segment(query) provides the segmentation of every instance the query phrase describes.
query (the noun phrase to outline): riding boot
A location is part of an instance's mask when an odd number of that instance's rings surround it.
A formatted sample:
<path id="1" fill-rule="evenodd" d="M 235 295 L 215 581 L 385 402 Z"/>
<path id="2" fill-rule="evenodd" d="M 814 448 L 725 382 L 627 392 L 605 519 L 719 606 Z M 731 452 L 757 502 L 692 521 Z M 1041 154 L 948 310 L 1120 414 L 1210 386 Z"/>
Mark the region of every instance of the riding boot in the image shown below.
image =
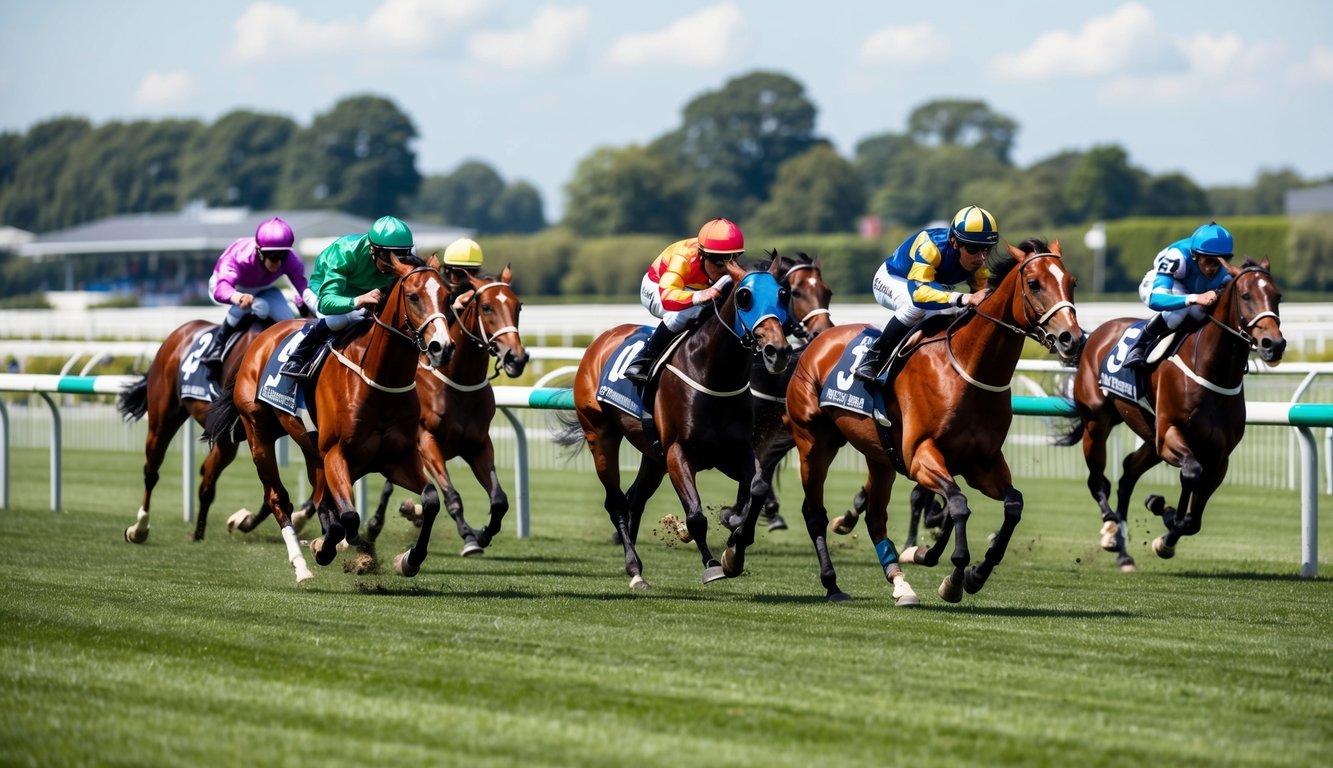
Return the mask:
<path id="1" fill-rule="evenodd" d="M 1158 312 L 1150 319 L 1142 330 L 1138 338 L 1125 357 L 1122 367 L 1129 368 L 1141 368 L 1146 366 L 1148 356 L 1152 349 L 1161 338 L 1171 330 L 1162 314 Z"/>
<path id="2" fill-rule="evenodd" d="M 853 373 L 854 378 L 869 384 L 873 384 L 878 380 L 880 371 L 887 357 L 904 337 L 910 329 L 909 325 L 895 317 L 890 319 L 879 337 L 867 351 L 861 363 Z"/>
<path id="3" fill-rule="evenodd" d="M 230 324 L 224 320 L 219 326 L 218 330 L 214 332 L 208 346 L 203 352 L 199 361 L 204 364 L 221 364 L 226 342 L 235 331 L 238 326 Z"/>
<path id="4" fill-rule="evenodd" d="M 651 371 L 656 360 L 666 349 L 675 334 L 663 322 L 654 330 L 648 341 L 636 357 L 627 367 L 624 372 L 624 377 L 639 384 L 645 384 L 649 379 Z"/>
<path id="5" fill-rule="evenodd" d="M 331 332 L 325 319 L 320 319 L 289 355 L 287 360 L 280 369 L 280 373 L 301 380 L 308 379 L 312 373 L 311 364 L 317 355 L 317 350 L 330 338 Z"/>

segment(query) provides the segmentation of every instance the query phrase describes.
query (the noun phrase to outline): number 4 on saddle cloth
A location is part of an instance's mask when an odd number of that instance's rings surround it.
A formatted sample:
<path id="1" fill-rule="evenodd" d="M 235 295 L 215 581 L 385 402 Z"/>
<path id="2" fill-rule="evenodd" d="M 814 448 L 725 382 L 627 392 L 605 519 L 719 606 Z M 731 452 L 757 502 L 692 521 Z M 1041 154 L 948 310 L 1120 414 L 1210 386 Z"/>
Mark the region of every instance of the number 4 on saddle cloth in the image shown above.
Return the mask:
<path id="1" fill-rule="evenodd" d="M 280 372 L 282 366 L 296 347 L 317 321 L 309 321 L 286 337 L 274 348 L 274 352 L 263 368 L 257 399 L 287 413 L 301 418 L 309 431 L 313 431 L 315 422 L 313 388 L 318 383 L 318 374 L 326 360 L 330 347 L 327 343 L 316 350 L 310 378 L 304 382 Z"/>
<path id="2" fill-rule="evenodd" d="M 1123 362 L 1142 333 L 1148 321 L 1139 321 L 1127 327 L 1121 337 L 1100 362 L 1098 373 L 1098 386 L 1105 394 L 1126 400 L 1142 407 L 1151 413 L 1156 412 L 1149 398 L 1152 392 L 1150 377 L 1157 363 L 1174 355 L 1183 341 L 1185 334 L 1176 332 L 1169 333 L 1150 350 L 1145 365 L 1140 369 L 1124 368 Z"/>

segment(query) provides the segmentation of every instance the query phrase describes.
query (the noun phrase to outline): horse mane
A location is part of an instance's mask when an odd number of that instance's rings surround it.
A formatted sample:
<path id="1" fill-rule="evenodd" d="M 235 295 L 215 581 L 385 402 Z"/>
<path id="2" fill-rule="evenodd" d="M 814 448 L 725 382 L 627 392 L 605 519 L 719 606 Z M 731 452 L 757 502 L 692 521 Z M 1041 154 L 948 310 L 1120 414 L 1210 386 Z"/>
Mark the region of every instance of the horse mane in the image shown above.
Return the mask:
<path id="1" fill-rule="evenodd" d="M 991 259 L 988 265 L 990 272 L 987 286 L 993 289 L 998 287 L 1008 273 L 1022 261 L 1005 250 Z M 1026 255 L 1051 252 L 1047 242 L 1038 238 L 1030 238 L 1019 243 L 1016 247 Z"/>

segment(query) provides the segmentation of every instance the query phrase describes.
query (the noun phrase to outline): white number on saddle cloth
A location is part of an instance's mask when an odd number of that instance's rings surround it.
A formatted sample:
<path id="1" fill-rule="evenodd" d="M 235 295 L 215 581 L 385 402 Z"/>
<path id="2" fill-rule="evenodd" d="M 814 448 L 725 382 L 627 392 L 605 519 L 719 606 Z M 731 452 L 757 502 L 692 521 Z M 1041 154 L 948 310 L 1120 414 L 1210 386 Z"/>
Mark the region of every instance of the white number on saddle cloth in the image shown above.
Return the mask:
<path id="1" fill-rule="evenodd" d="M 852 351 L 854 358 L 852 362 L 852 370 L 859 368 L 872 343 L 872 339 L 868 337 L 863 337 L 860 342 Z M 835 376 L 837 388 L 846 392 L 853 384 L 855 380 L 853 374 L 849 371 L 845 371 L 839 370 Z"/>
<path id="2" fill-rule="evenodd" d="M 187 357 L 181 363 L 181 371 L 185 374 L 187 378 L 191 377 L 199 367 L 201 358 L 204 351 L 211 342 L 213 336 L 213 332 L 209 331 L 202 334 L 191 349 Z"/>
<path id="3" fill-rule="evenodd" d="M 647 343 L 644 341 L 638 341 L 624 348 L 612 363 L 608 371 L 607 378 L 609 382 L 614 383 L 624 379 L 624 372 Z"/>
<path id="4" fill-rule="evenodd" d="M 1140 336 L 1142 332 L 1142 328 L 1131 328 L 1125 333 L 1112 351 L 1108 354 L 1106 366 L 1108 372 L 1115 373 L 1122 369 L 1124 361 L 1130 349 Z"/>

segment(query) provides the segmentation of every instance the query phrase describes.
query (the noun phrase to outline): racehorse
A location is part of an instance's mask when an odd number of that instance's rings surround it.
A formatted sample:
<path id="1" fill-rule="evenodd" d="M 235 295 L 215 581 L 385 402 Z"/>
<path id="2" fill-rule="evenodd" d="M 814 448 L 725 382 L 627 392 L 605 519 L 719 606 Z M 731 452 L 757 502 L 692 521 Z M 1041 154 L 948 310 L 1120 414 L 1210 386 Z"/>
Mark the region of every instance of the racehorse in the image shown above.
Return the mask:
<path id="1" fill-rule="evenodd" d="M 786 411 L 786 390 L 795 361 L 811 340 L 833 325 L 829 309 L 833 291 L 823 279 L 820 261 L 800 252 L 797 259 L 780 257 L 775 250 L 771 256 L 780 262 L 779 280 L 788 290 L 791 298 L 789 312 L 790 322 L 789 335 L 796 340 L 792 345 L 792 361 L 782 373 L 772 374 L 762 365 L 754 366 L 750 382 L 751 402 L 757 452 L 760 456 L 761 476 L 769 491 L 761 512 L 768 521 L 769 531 L 787 529 L 787 524 L 779 513 L 780 503 L 772 486 L 774 473 L 784 457 L 795 446 L 783 421 Z M 722 523 L 733 530 L 741 523 L 749 488 L 741 486 L 734 506 L 722 508 L 720 515 Z"/>
<path id="2" fill-rule="evenodd" d="M 899 606 L 919 602 L 902 572 L 899 556 L 887 535 L 887 507 L 898 463 L 905 474 L 928 491 L 945 497 L 948 516 L 940 539 L 928 550 L 915 546 L 903 552 L 900 560 L 934 566 L 954 529 L 958 533 L 951 559 L 955 569 L 943 580 L 938 594 L 949 603 L 961 600 L 963 590 L 978 592 L 1003 556 L 1023 508 L 1022 495 L 1014 488 L 1002 448 L 1013 416 L 1009 384 L 1027 338 L 1033 338 L 1071 364 L 1078 356 L 1083 339 L 1072 300 L 1075 277 L 1064 268 L 1060 246 L 1031 238 L 992 264 L 987 296 L 973 311 L 939 319 L 907 338 L 911 353 L 894 360 L 899 368 L 884 399 L 885 413 L 872 416 L 821 403 L 824 388 L 845 386 L 834 372 L 846 346 L 869 325 L 835 326 L 810 343 L 796 367 L 787 394 L 789 423 L 799 453 L 805 500 L 801 509 L 820 564 L 820 577 L 830 602 L 851 599 L 838 587 L 827 544 L 824 486 L 831 462 L 841 446 L 850 443 L 864 455 L 868 469 L 866 526 Z M 960 474 L 973 489 L 1004 503 L 1004 520 L 980 563 L 972 568 L 966 530 L 971 507 L 953 478 Z M 881 440 L 881 424 L 889 438 Z"/>
<path id="3" fill-rule="evenodd" d="M 172 440 L 184 424 L 191 419 L 203 427 L 210 400 L 182 397 L 179 381 L 183 363 L 189 373 L 201 366 L 199 359 L 208 340 L 199 338 L 202 333 L 216 333 L 218 326 L 203 320 L 192 320 L 173 330 L 161 344 L 146 374 L 123 389 L 117 400 L 117 408 L 126 421 L 135 421 L 147 415 L 146 460 L 144 467 L 144 493 L 135 524 L 124 530 L 126 542 L 143 544 L 149 536 L 149 515 L 152 493 L 160 477 L 159 471 Z M 198 493 L 199 511 L 194 530 L 189 535 L 190 541 L 202 541 L 205 536 L 208 514 L 216 492 L 216 483 L 221 473 L 235 458 L 238 443 L 225 436 L 212 445 L 201 467 Z M 233 335 L 221 368 L 221 384 L 233 378 L 245 351 L 263 328 L 263 323 L 255 315 L 246 315 L 243 326 Z"/>
<path id="4" fill-rule="evenodd" d="M 511 287 L 512 270 L 507 265 L 499 275 L 487 274 L 472 276 L 462 270 L 450 270 L 450 278 L 459 299 L 450 305 L 450 333 L 455 352 L 444 368 L 418 367 L 417 382 L 421 408 L 419 451 L 430 475 L 442 480 L 443 506 L 455 522 L 464 544 L 462 555 L 481 554 L 498 532 L 510 505 L 495 468 L 494 448 L 489 431 L 496 410 L 495 395 L 490 382 L 502 370 L 510 377 L 521 376 L 529 358 L 520 338 L 518 324 L 521 303 Z M 491 515 L 485 528 L 474 529 L 465 521 L 461 498 L 449 480 L 445 461 L 461 455 L 489 497 Z M 377 510 L 367 523 L 367 538 L 373 543 L 384 523 L 384 515 L 394 484 L 386 481 Z M 401 511 L 416 523 L 420 521 L 414 502 L 405 502 Z M 493 357 L 496 372 L 486 376 Z"/>
<path id="5" fill-rule="evenodd" d="M 1134 318 L 1120 318 L 1102 324 L 1091 334 L 1075 380 L 1073 399 L 1078 413 L 1071 430 L 1056 443 L 1069 446 L 1081 440 L 1089 474 L 1087 485 L 1102 514 L 1101 547 L 1117 553 L 1117 565 L 1126 573 L 1135 570 L 1135 562 L 1127 550 L 1127 511 L 1135 484 L 1143 474 L 1162 461 L 1180 469 L 1181 492 L 1177 506 L 1166 506 L 1161 495 L 1148 496 L 1148 510 L 1162 518 L 1168 532 L 1151 543 L 1154 553 L 1169 560 L 1180 537 L 1199 533 L 1204 508 L 1226 475 L 1230 454 L 1244 435 L 1246 407 L 1242 385 L 1249 353 L 1254 349 L 1269 367 L 1279 364 L 1286 348 L 1278 317 L 1280 293 L 1266 257 L 1261 263 L 1247 258 L 1240 267 L 1224 264 L 1231 276 L 1201 327 L 1185 334 L 1175 353 L 1151 372 L 1145 394 L 1150 407 L 1106 394 L 1099 385 L 1099 369 L 1109 354 L 1116 367 L 1128 350 L 1118 342 Z M 1110 484 L 1105 474 L 1107 439 L 1112 428 L 1123 421 L 1144 443 L 1124 459 L 1115 511 L 1109 506 Z"/>
<path id="6" fill-rule="evenodd" d="M 617 353 L 623 341 L 641 328 L 635 324 L 620 325 L 601 334 L 585 351 L 576 374 L 573 394 L 578 422 L 566 421 L 556 440 L 567 447 L 577 444 L 581 435 L 591 451 L 596 471 L 605 491 L 604 506 L 624 546 L 625 569 L 633 589 L 648 589 L 635 546 L 644 507 L 668 471 L 682 504 L 690 537 L 698 548 L 703 566 L 702 583 L 742 574 L 745 550 L 753 541 L 757 512 L 768 492 L 762 484 L 752 438 L 752 420 L 748 400 L 739 403 L 735 398 L 747 395 L 753 359 L 775 374 L 787 367 L 791 351 L 784 330 L 790 298 L 777 279 L 781 264 L 774 258 L 766 271 L 748 271 L 734 261 L 727 264 L 734 286 L 703 318 L 696 330 L 663 355 L 660 378 L 644 386 L 643 399 L 657 426 L 647 430 L 641 418 L 602 404 L 597 398 L 600 378 L 608 368 L 611 379 L 619 379 L 633 354 Z M 743 524 L 731 533 L 720 564 L 707 545 L 707 524 L 695 480 L 697 472 L 714 467 L 752 491 Z M 642 453 L 638 474 L 626 495 L 620 488 L 619 448 L 625 438 Z"/>
<path id="7" fill-rule="evenodd" d="M 370 472 L 379 472 L 404 488 L 420 488 L 424 518 L 416 543 L 395 559 L 395 569 L 401 576 L 415 576 L 427 554 L 427 544 L 440 503 L 435 485 L 425 473 L 417 453 L 417 429 L 420 407 L 416 390 L 417 360 L 423 353 L 432 365 L 443 366 L 454 348 L 446 324 L 448 287 L 433 257 L 429 266 L 416 259 L 389 258 L 395 276 L 365 333 L 350 341 L 320 372 L 311 387 L 317 430 L 308 433 L 301 418 L 279 410 L 258 399 L 264 368 L 280 343 L 292 349 L 298 341 L 287 337 L 302 326 L 300 320 L 277 324 L 254 341 L 241 363 L 231 391 L 227 391 L 210 407 L 205 437 L 215 441 L 232 429 L 238 413 L 265 491 L 265 504 L 278 522 L 298 584 L 314 576 L 306 564 L 290 520 L 291 504 L 277 467 L 274 444 L 285 432 L 302 449 L 308 467 L 314 466 L 314 501 L 324 534 L 309 545 L 318 565 L 331 564 L 341 540 L 358 543 L 359 517 L 352 502 L 353 481 Z"/>

